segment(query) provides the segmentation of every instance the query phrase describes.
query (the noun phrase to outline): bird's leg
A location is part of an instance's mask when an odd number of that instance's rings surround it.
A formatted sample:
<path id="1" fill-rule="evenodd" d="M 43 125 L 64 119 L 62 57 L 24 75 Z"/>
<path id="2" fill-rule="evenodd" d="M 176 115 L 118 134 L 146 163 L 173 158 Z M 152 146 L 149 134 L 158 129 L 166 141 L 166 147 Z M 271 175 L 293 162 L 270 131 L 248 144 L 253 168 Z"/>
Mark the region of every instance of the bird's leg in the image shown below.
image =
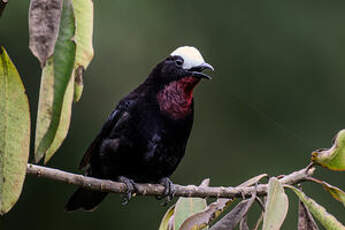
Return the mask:
<path id="1" fill-rule="evenodd" d="M 160 179 L 159 183 L 165 187 L 164 191 L 162 196 L 156 196 L 156 198 L 160 200 L 166 197 L 166 202 L 163 203 L 164 206 L 173 199 L 174 196 L 176 191 L 175 185 L 172 182 L 168 177 L 163 177 L 165 178 Z"/>
<path id="2" fill-rule="evenodd" d="M 123 195 L 122 204 L 123 206 L 127 205 L 132 196 L 132 195 L 137 189 L 136 190 L 136 185 L 134 181 L 133 180 L 123 176 L 119 176 L 118 179 L 118 181 L 124 183 L 127 187 L 127 189 L 126 194 Z"/>

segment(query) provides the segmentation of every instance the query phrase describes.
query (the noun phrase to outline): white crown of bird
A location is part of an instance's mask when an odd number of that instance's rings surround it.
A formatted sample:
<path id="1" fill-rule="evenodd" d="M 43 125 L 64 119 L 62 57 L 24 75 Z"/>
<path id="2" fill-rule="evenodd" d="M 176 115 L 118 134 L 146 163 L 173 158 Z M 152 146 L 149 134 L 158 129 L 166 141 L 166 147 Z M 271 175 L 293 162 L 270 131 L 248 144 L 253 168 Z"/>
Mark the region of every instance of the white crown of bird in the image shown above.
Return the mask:
<path id="1" fill-rule="evenodd" d="M 183 66 L 184 69 L 189 69 L 193 67 L 198 66 L 204 63 L 205 63 L 204 59 L 198 49 L 194 47 L 190 46 L 182 46 L 173 51 L 170 55 L 173 56 L 180 56 L 182 57 L 184 61 Z"/>

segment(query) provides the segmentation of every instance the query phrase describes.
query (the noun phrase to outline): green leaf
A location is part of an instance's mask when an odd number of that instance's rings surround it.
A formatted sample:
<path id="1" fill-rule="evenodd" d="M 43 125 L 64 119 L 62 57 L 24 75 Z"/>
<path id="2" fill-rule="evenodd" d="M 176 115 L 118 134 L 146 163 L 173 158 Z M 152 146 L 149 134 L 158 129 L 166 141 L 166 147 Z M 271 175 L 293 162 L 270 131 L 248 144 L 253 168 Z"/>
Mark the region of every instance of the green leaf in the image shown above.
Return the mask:
<path id="1" fill-rule="evenodd" d="M 47 1 L 37 0 L 30 0 L 29 17 L 29 31 L 30 39 L 29 46 L 34 56 L 38 58 L 43 68 L 48 58 L 52 56 L 57 39 L 59 31 L 60 20 L 62 7 L 62 0 L 51 0 Z"/>
<path id="2" fill-rule="evenodd" d="M 247 214 L 250 208 L 253 204 L 255 200 L 256 195 L 253 195 L 251 199 L 244 200 L 242 201 L 234 208 L 227 214 L 210 228 L 210 230 L 230 230 L 234 229 Z"/>
<path id="3" fill-rule="evenodd" d="M 72 108 L 73 99 L 74 91 L 74 77 L 73 74 L 68 85 L 64 96 L 61 114 L 60 121 L 55 137 L 51 145 L 47 151 L 45 155 L 45 157 L 44 162 L 47 163 L 53 155 L 58 149 L 61 145 L 63 141 L 66 137 L 68 133 L 70 123 Z"/>
<path id="4" fill-rule="evenodd" d="M 173 221 L 175 209 L 175 205 L 172 205 L 166 212 L 161 221 L 161 223 L 159 229 L 160 230 L 173 230 Z"/>
<path id="5" fill-rule="evenodd" d="M 332 196 L 334 198 L 340 202 L 345 206 L 345 192 L 338 188 L 327 183 L 323 181 L 322 186 L 323 184 L 324 189 L 329 192 Z"/>
<path id="6" fill-rule="evenodd" d="M 308 197 L 300 190 L 292 186 L 287 185 L 285 186 L 293 190 L 299 198 L 305 205 L 316 219 L 323 225 L 325 229 L 330 230 L 344 230 L 345 226 L 338 221 L 335 217 L 327 212 L 326 209 L 317 203 L 312 199 Z"/>
<path id="7" fill-rule="evenodd" d="M 199 198 L 186 198 L 180 197 L 177 202 L 175 207 L 174 220 L 174 228 L 175 230 L 179 230 L 184 221 L 189 217 L 203 210 L 207 207 L 207 203 L 205 199 Z M 204 180 L 200 186 L 208 186 L 209 180 L 209 179 L 205 180 Z"/>
<path id="8" fill-rule="evenodd" d="M 288 198 L 284 191 L 283 187 L 277 178 L 273 177 L 269 180 L 268 186 L 268 190 L 267 201 L 265 206 L 265 210 L 263 222 L 263 230 L 279 230 L 284 221 L 285 218 L 288 210 Z"/>
<path id="9" fill-rule="evenodd" d="M 336 136 L 332 147 L 326 150 L 317 150 L 312 153 L 312 157 L 311 160 L 316 163 L 322 166 L 331 170 L 338 171 L 345 171 L 345 129 L 342 129 Z"/>
<path id="10" fill-rule="evenodd" d="M 304 204 L 304 203 L 299 200 L 298 220 L 298 230 L 319 230 L 319 229 L 309 210 L 308 209 Z"/>
<path id="11" fill-rule="evenodd" d="M 76 21 L 76 31 L 75 38 L 77 47 L 76 54 L 75 68 L 74 69 L 76 78 L 74 99 L 76 102 L 80 99 L 83 89 L 83 73 L 85 69 L 86 69 L 93 58 L 94 52 L 92 43 L 93 31 L 93 11 L 94 9 L 92 0 L 72 0 Z"/>
<path id="12" fill-rule="evenodd" d="M 54 142 L 53 150 L 63 142 L 65 135 L 57 135 L 57 133 L 60 125 L 64 126 L 67 124 L 60 123 L 67 120 L 61 118 L 61 114 L 64 102 L 68 96 L 65 96 L 71 78 L 75 60 L 76 50 L 76 46 L 73 40 L 75 30 L 75 26 L 73 10 L 71 3 L 71 0 L 64 0 L 63 8 L 60 25 L 59 35 L 55 46 L 55 50 L 53 56 L 47 60 L 47 62 L 42 71 L 42 74 L 37 123 L 36 126 L 35 149 L 35 159 L 37 163 L 40 160 L 48 150 Z M 50 158 L 53 153 L 49 153 L 49 158 Z M 66 131 L 66 128 L 61 129 Z"/>
<path id="13" fill-rule="evenodd" d="M 14 206 L 20 195 L 25 176 L 27 163 L 29 155 L 30 135 L 30 115 L 28 99 L 21 79 L 14 65 L 3 47 L 1 47 L 0 52 L 0 214 L 2 215 L 6 213 Z"/>

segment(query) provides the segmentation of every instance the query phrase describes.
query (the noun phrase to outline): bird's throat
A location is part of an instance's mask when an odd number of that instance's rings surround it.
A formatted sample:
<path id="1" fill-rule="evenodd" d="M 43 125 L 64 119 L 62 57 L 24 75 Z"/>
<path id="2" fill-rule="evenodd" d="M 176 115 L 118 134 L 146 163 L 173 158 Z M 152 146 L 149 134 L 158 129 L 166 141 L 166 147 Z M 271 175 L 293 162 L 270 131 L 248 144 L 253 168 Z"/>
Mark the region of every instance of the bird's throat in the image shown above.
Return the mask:
<path id="1" fill-rule="evenodd" d="M 192 107 L 193 91 L 195 87 L 200 81 L 198 78 L 192 77 L 186 77 L 176 81 L 174 81 L 165 86 L 158 94 L 157 97 L 158 102 L 161 111 L 167 114 L 174 119 L 181 119 L 190 114 L 192 110 Z"/>

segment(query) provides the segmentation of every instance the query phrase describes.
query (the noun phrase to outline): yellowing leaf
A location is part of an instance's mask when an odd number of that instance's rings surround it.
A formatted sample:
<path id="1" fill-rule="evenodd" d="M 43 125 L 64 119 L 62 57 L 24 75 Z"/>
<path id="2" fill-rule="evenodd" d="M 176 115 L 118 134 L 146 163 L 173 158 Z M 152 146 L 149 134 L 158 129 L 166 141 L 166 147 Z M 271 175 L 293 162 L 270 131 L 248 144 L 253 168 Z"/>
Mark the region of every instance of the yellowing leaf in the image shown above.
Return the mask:
<path id="1" fill-rule="evenodd" d="M 332 147 L 330 149 L 324 150 L 318 150 L 313 152 L 312 155 L 312 161 L 322 166 L 331 170 L 338 171 L 345 171 L 345 129 L 344 129 L 337 133 L 334 143 Z"/>
<path id="2" fill-rule="evenodd" d="M 18 199 L 20 195 L 25 176 L 27 163 L 29 154 L 30 134 L 30 118 L 29 105 L 23 84 L 17 71 L 14 65 L 3 47 L 1 47 L 0 52 L 0 214 L 2 215 L 6 213 L 11 209 Z"/>
<path id="3" fill-rule="evenodd" d="M 292 186 L 285 185 L 287 187 L 293 190 L 299 198 L 305 205 L 316 219 L 323 225 L 325 229 L 338 230 L 344 230 L 345 226 L 338 221 L 335 217 L 327 212 L 326 209 L 317 203 L 312 199 L 308 197 L 300 190 Z"/>
<path id="4" fill-rule="evenodd" d="M 67 98 L 66 94 L 71 77 L 75 61 L 76 50 L 76 46 L 73 40 L 75 32 L 75 26 L 74 17 L 71 0 L 64 0 L 63 8 L 61 17 L 59 35 L 55 46 L 55 50 L 53 55 L 47 62 L 42 71 L 41 85 L 38 111 L 38 115 L 36 127 L 35 148 L 35 159 L 37 163 L 49 149 L 54 151 L 51 151 L 45 161 L 51 157 L 53 153 L 66 137 L 65 133 L 68 129 L 70 117 L 62 117 L 62 112 L 66 103 Z M 56 134 L 60 129 L 60 133 Z M 58 127 L 63 126 L 63 128 Z M 52 148 L 50 147 L 54 144 Z"/>
<path id="5" fill-rule="evenodd" d="M 164 216 L 161 221 L 161 223 L 159 229 L 160 230 L 173 230 L 173 222 L 175 207 L 175 205 L 174 205 L 170 207 L 166 212 Z"/>
<path id="6" fill-rule="evenodd" d="M 333 197 L 334 198 L 340 202 L 345 206 L 345 192 L 340 189 L 325 182 L 322 183 L 322 184 L 326 191 L 327 190 Z"/>
<path id="7" fill-rule="evenodd" d="M 255 200 L 256 195 L 253 195 L 251 199 L 244 200 L 242 201 L 234 208 L 227 214 L 210 228 L 210 230 L 231 230 L 235 228 L 246 215 L 250 208 L 253 204 Z"/>
<path id="8" fill-rule="evenodd" d="M 268 193 L 263 222 L 263 230 L 279 230 L 285 219 L 288 209 L 288 204 L 289 206 L 287 195 L 285 194 L 283 186 L 282 186 L 277 178 L 273 177 L 269 180 L 268 187 Z"/>
<path id="9" fill-rule="evenodd" d="M 188 198 L 180 197 L 177 202 L 175 207 L 174 220 L 174 228 L 175 230 L 179 230 L 184 221 L 189 217 L 203 210 L 207 207 L 207 203 L 205 199 L 199 198 Z M 200 186 L 208 186 L 209 180 L 210 179 L 205 179 Z"/>
<path id="10" fill-rule="evenodd" d="M 210 224 L 209 223 L 220 215 L 226 207 L 227 207 L 234 201 L 230 199 L 217 199 L 216 201 L 207 206 L 207 208 L 193 215 L 192 215 L 185 220 L 181 226 L 180 230 L 195 229 L 195 230 L 200 229 L 201 229 L 206 226 Z"/>
<path id="11" fill-rule="evenodd" d="M 72 3 L 74 10 L 76 21 L 76 32 L 75 37 L 77 49 L 76 54 L 75 68 L 74 69 L 76 78 L 74 99 L 76 102 L 80 99 L 83 89 L 83 73 L 86 69 L 93 58 L 94 52 L 92 43 L 93 31 L 93 11 L 94 9 L 92 0 L 72 0 Z"/>

